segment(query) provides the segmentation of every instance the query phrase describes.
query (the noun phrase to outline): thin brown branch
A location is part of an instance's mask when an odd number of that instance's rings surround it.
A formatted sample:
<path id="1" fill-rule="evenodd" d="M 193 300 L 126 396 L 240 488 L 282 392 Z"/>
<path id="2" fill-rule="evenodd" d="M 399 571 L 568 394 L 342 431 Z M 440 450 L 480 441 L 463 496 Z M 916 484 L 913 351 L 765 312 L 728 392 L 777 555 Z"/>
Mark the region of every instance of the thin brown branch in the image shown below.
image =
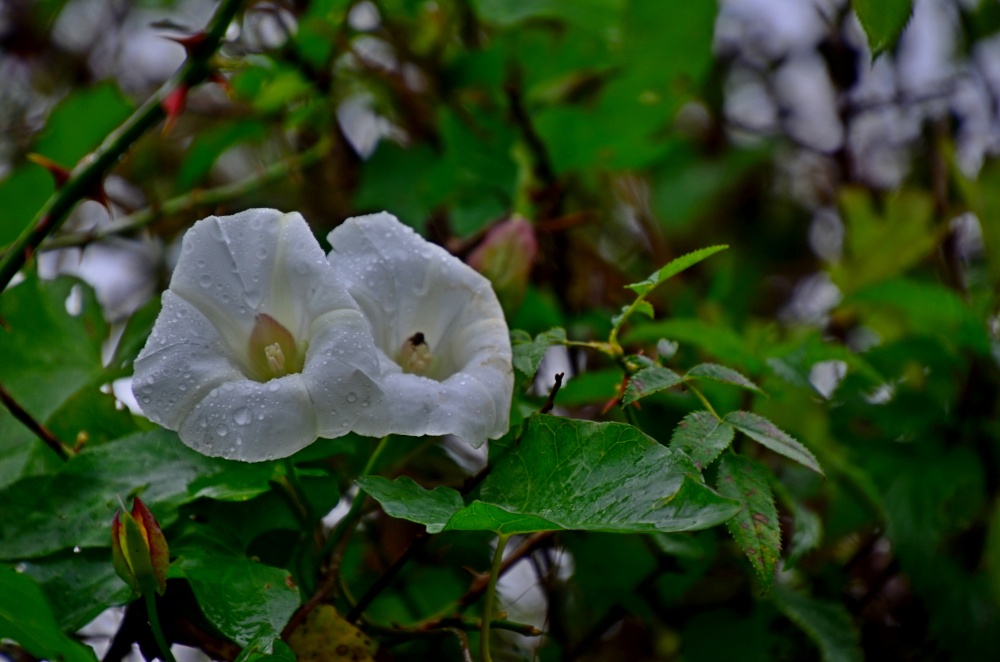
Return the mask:
<path id="1" fill-rule="evenodd" d="M 34 419 L 13 397 L 1 383 L 0 385 L 0 400 L 13 416 L 48 446 L 63 460 L 68 460 L 73 454 L 72 448 L 58 439 L 55 435 L 39 422 Z"/>
<path id="2" fill-rule="evenodd" d="M 540 410 L 540 413 L 545 414 L 551 411 L 554 406 L 556 396 L 561 388 L 564 375 L 564 373 L 557 373 L 554 378 L 554 384 L 545 402 Z"/>

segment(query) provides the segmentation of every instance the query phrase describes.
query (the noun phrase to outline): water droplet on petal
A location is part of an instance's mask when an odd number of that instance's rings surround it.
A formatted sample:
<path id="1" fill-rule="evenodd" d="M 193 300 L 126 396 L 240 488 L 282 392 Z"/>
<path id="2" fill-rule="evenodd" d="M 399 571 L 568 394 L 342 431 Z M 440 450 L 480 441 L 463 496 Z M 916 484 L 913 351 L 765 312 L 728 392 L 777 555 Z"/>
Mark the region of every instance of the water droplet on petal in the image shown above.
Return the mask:
<path id="1" fill-rule="evenodd" d="M 280 389 L 280 385 L 275 379 L 269 382 L 267 387 L 269 392 L 275 392 Z"/>
<path id="2" fill-rule="evenodd" d="M 198 282 L 202 287 L 207 288 L 212 284 L 212 278 L 209 274 L 205 273 L 199 277 Z"/>
<path id="3" fill-rule="evenodd" d="M 245 407 L 241 407 L 233 413 L 233 418 L 236 423 L 241 426 L 249 424 L 252 419 L 252 415 L 249 409 Z"/>
<path id="4" fill-rule="evenodd" d="M 346 397 L 347 402 L 352 403 L 356 402 L 357 400 L 357 394 L 353 392 L 349 392 Z"/>
<path id="5" fill-rule="evenodd" d="M 262 247 L 258 248 L 257 253 L 258 258 L 263 259 L 267 257 L 268 253 L 267 249 L 265 247 Z"/>
<path id="6" fill-rule="evenodd" d="M 224 437 L 228 434 L 229 428 L 224 424 L 219 424 L 215 429 L 216 434 L 220 437 Z"/>

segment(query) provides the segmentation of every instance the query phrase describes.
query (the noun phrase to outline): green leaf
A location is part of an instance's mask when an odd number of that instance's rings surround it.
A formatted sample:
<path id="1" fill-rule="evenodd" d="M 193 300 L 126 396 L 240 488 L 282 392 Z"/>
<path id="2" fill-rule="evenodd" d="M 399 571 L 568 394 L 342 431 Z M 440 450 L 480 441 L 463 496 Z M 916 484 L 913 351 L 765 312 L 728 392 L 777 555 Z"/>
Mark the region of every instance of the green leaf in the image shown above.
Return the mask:
<path id="1" fill-rule="evenodd" d="M 763 589 L 766 593 L 772 585 L 781 550 L 780 525 L 766 470 L 760 465 L 740 455 L 728 454 L 720 458 L 717 482 L 719 493 L 741 502 L 741 511 L 726 524 L 736 541 L 744 551 L 761 581 Z"/>
<path id="2" fill-rule="evenodd" d="M 114 374 L 128 375 L 132 373 L 132 366 L 135 359 L 144 346 L 149 336 L 161 309 L 160 297 L 157 296 L 133 313 L 128 320 L 116 346 L 113 356 L 108 363 L 107 369 Z"/>
<path id="3" fill-rule="evenodd" d="M 768 448 L 784 456 L 794 460 L 818 473 L 824 474 L 818 462 L 811 452 L 799 442 L 776 426 L 766 418 L 752 413 L 739 411 L 727 414 L 724 419 L 726 423 Z"/>
<path id="4" fill-rule="evenodd" d="M 178 507 L 200 496 L 230 495 L 232 485 L 238 485 L 242 496 L 265 492 L 273 472 L 274 463 L 248 464 L 204 456 L 186 447 L 172 431 L 157 430 L 131 436 L 95 447 L 89 447 L 49 475 L 24 478 L 0 491 L 0 558 L 7 559 L 35 558 L 75 546 L 82 547 L 110 547 L 110 526 L 119 496 L 123 498 L 137 490 L 165 529 L 176 519 Z M 190 487 L 197 479 L 199 486 L 197 494 L 191 492 Z"/>
<path id="5" fill-rule="evenodd" d="M 684 378 L 671 370 L 660 366 L 652 366 L 639 371 L 629 380 L 622 402 L 623 405 L 628 405 L 642 398 L 652 394 L 675 386 L 683 382 Z"/>
<path id="6" fill-rule="evenodd" d="M 16 169 L 0 182 L 0 248 L 12 243 L 29 224 L 37 212 L 54 191 L 53 177 L 40 166 L 30 163 Z"/>
<path id="7" fill-rule="evenodd" d="M 99 146 L 106 136 L 127 119 L 134 109 L 114 83 L 105 82 L 89 88 L 78 89 L 61 101 L 48 118 L 45 129 L 33 150 L 70 169 L 84 156 Z"/>
<path id="8" fill-rule="evenodd" d="M 793 533 L 788 548 L 788 554 L 783 567 L 786 571 L 792 569 L 805 554 L 819 547 L 823 537 L 823 527 L 821 518 L 814 512 L 796 503 L 793 507 Z"/>
<path id="9" fill-rule="evenodd" d="M 735 370 L 720 365 L 709 363 L 703 363 L 692 368 L 685 374 L 685 380 L 690 379 L 705 379 L 734 385 L 757 393 L 764 394 L 764 392 L 754 383 Z"/>
<path id="10" fill-rule="evenodd" d="M 130 600 L 131 590 L 115 572 L 109 548 L 83 550 L 79 552 L 67 551 L 60 554 L 20 563 L 24 574 L 32 577 L 40 586 L 52 606 L 57 623 L 64 632 L 75 632 L 91 621 L 108 607 L 125 604 Z"/>
<path id="11" fill-rule="evenodd" d="M 850 0 L 866 34 L 873 57 L 893 46 L 906 25 L 912 13 L 912 0 Z"/>
<path id="12" fill-rule="evenodd" d="M 408 477 L 400 477 L 395 480 L 391 480 L 378 476 L 369 475 L 357 477 L 356 484 L 381 504 L 385 512 L 390 516 L 426 525 L 428 533 L 439 533 L 452 516 L 465 505 L 461 495 L 453 489 L 443 486 L 430 490 L 426 490 Z"/>
<path id="13" fill-rule="evenodd" d="M 559 328 L 554 328 L 539 334 L 532 341 L 528 334 L 522 331 L 513 331 L 512 336 L 513 366 L 529 378 L 533 378 L 545 353 L 550 346 L 562 344 L 566 341 L 565 329 Z"/>
<path id="14" fill-rule="evenodd" d="M 227 150 L 240 143 L 258 143 L 266 138 L 266 126 L 257 120 L 243 120 L 237 122 L 220 126 L 198 133 L 188 149 L 178 175 L 175 187 L 176 191 L 188 191 L 203 180 L 209 173 L 217 159 Z"/>
<path id="15" fill-rule="evenodd" d="M 598 423 L 540 415 L 529 418 L 518 444 L 498 451 L 500 458 L 483 484 L 479 500 L 461 508 L 455 492 L 444 488 L 429 492 L 407 480 L 398 479 L 395 486 L 387 486 L 383 479 L 365 478 L 365 485 L 373 487 L 372 496 L 390 510 L 405 518 L 425 524 L 429 531 L 458 530 L 487 530 L 505 534 L 559 529 L 617 532 L 685 531 L 707 528 L 723 522 L 738 511 L 739 506 L 700 483 L 698 470 L 684 454 L 665 448 L 632 426 L 614 423 Z"/>
<path id="16" fill-rule="evenodd" d="M 273 662 L 296 662 L 296 655 L 285 643 L 280 640 L 280 633 L 265 625 L 259 628 L 257 633 L 236 658 L 235 662 L 255 662 L 259 660 L 269 660 Z"/>
<path id="17" fill-rule="evenodd" d="M 225 635 L 242 646 L 249 646 L 263 629 L 279 633 L 300 603 L 299 590 L 292 585 L 287 571 L 258 563 L 246 558 L 234 557 L 218 557 L 188 558 L 177 559 L 173 565 L 184 573 L 206 618 Z"/>
<path id="18" fill-rule="evenodd" d="M 635 305 L 635 309 L 631 313 L 641 313 L 652 320 L 655 315 L 655 311 L 650 303 L 646 301 L 642 301 Z M 630 311 L 631 306 L 627 305 L 622 307 L 622 311 L 612 317 L 611 322 L 613 326 L 618 327 L 625 319 L 625 315 Z"/>
<path id="19" fill-rule="evenodd" d="M 66 662 L 92 662 L 96 660 L 93 650 L 67 637 L 60 629 L 42 591 L 31 578 L 18 572 L 9 566 L 0 565 L 0 640 L 12 640 L 37 658 L 42 659 L 62 660 Z"/>
<path id="20" fill-rule="evenodd" d="M 570 22 L 597 31 L 607 30 L 609 25 L 617 23 L 625 0 L 474 0 L 473 5 L 478 16 L 485 21 L 508 27 L 529 19 L 551 19 Z"/>
<path id="21" fill-rule="evenodd" d="M 734 428 L 720 421 L 713 415 L 707 411 L 701 410 L 687 415 L 676 427 L 671 438 L 670 448 L 686 453 L 699 468 L 703 469 L 713 462 L 731 443 L 735 435 Z"/>
<path id="22" fill-rule="evenodd" d="M 697 250 L 677 258 L 649 276 L 646 280 L 625 286 L 641 296 L 646 295 L 653 289 L 673 276 L 700 262 L 714 254 L 728 248 L 728 245 L 717 245 Z"/>
<path id="23" fill-rule="evenodd" d="M 850 614 L 843 605 L 814 599 L 779 583 L 771 592 L 771 598 L 776 607 L 790 620 L 798 626 L 818 645 L 823 662 L 860 662 L 863 658 L 860 646 L 860 636 Z"/>

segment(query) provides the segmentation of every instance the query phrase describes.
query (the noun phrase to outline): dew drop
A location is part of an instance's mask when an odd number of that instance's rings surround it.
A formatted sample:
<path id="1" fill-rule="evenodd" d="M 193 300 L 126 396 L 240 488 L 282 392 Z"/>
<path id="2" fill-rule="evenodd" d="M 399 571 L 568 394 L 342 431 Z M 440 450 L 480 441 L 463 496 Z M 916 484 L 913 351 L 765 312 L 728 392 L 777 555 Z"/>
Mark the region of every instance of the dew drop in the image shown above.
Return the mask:
<path id="1" fill-rule="evenodd" d="M 277 392 L 280 388 L 280 384 L 275 380 L 269 382 L 267 387 L 269 392 Z"/>
<path id="2" fill-rule="evenodd" d="M 142 398 L 142 400 L 144 404 L 148 404 L 151 402 L 151 398 L 147 396 L 146 396 Z"/>
<path id="3" fill-rule="evenodd" d="M 356 402 L 357 400 L 357 394 L 353 392 L 349 392 L 346 397 L 347 402 L 352 403 Z"/>
<path id="4" fill-rule="evenodd" d="M 249 424 L 252 419 L 252 414 L 249 409 L 245 407 L 241 407 L 233 413 L 233 420 L 239 425 L 243 426 Z"/>
<path id="5" fill-rule="evenodd" d="M 215 429 L 215 433 L 220 437 L 225 437 L 229 431 L 228 427 L 224 424 L 219 424 Z"/>
<path id="6" fill-rule="evenodd" d="M 267 249 L 265 247 L 262 247 L 258 248 L 257 253 L 258 258 L 263 259 L 267 257 L 268 253 Z"/>
<path id="7" fill-rule="evenodd" d="M 212 282 L 212 278 L 209 274 L 205 273 L 199 277 L 198 281 L 201 286 L 205 288 L 209 288 Z"/>

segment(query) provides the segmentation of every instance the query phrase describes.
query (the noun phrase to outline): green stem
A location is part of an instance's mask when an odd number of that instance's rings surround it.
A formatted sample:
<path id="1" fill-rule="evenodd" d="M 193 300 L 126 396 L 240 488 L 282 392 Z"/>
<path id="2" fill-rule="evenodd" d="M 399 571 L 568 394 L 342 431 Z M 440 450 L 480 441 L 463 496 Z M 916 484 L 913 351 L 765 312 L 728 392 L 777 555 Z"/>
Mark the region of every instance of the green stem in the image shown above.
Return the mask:
<path id="1" fill-rule="evenodd" d="M 359 488 L 348 512 L 338 523 L 327 539 L 320 556 L 324 557 L 333 551 L 344 537 L 355 525 L 360 516 L 366 494 Z M 382 438 L 368 459 L 367 463 L 360 475 L 370 475 L 374 470 L 378 460 L 388 445 L 389 435 Z"/>
<path id="2" fill-rule="evenodd" d="M 708 400 L 700 390 L 688 382 L 684 384 L 691 392 L 695 394 L 709 412 L 719 421 L 723 421 L 723 418 L 717 413 Z"/>
<path id="3" fill-rule="evenodd" d="M 511 534 L 503 534 L 499 536 L 491 567 L 491 572 L 483 607 L 481 636 L 480 643 L 481 662 L 491 662 L 490 645 L 490 633 L 492 622 L 494 605 L 496 596 L 496 587 L 500 573 L 504 550 Z"/>
<path id="4" fill-rule="evenodd" d="M 143 593 L 147 609 L 148 620 L 154 635 L 155 640 L 163 658 L 167 662 L 176 662 L 162 632 L 159 621 L 154 592 L 151 586 L 144 588 Z"/>
<path id="5" fill-rule="evenodd" d="M 317 162 L 330 151 L 330 140 L 324 140 L 313 147 L 301 153 L 273 164 L 258 173 L 240 181 L 208 189 L 197 189 L 146 208 L 119 219 L 112 225 L 91 231 L 63 235 L 50 238 L 41 245 L 40 252 L 64 248 L 84 246 L 111 236 L 133 233 L 145 228 L 161 218 L 187 213 L 202 207 L 212 207 L 251 194 L 261 187 L 286 178 L 291 174 Z"/>
<path id="6" fill-rule="evenodd" d="M 38 212 L 30 224 L 0 258 L 0 292 L 5 288 L 45 238 L 60 227 L 76 203 L 99 188 L 103 177 L 144 134 L 164 117 L 163 101 L 178 88 L 192 86 L 205 80 L 211 73 L 209 61 L 214 54 L 241 4 L 241 0 L 221 0 L 218 8 L 204 34 L 204 39 L 193 50 L 179 70 L 117 129 L 109 135 L 95 151 L 82 159 L 73 170 L 64 185 L 57 189 Z"/>

